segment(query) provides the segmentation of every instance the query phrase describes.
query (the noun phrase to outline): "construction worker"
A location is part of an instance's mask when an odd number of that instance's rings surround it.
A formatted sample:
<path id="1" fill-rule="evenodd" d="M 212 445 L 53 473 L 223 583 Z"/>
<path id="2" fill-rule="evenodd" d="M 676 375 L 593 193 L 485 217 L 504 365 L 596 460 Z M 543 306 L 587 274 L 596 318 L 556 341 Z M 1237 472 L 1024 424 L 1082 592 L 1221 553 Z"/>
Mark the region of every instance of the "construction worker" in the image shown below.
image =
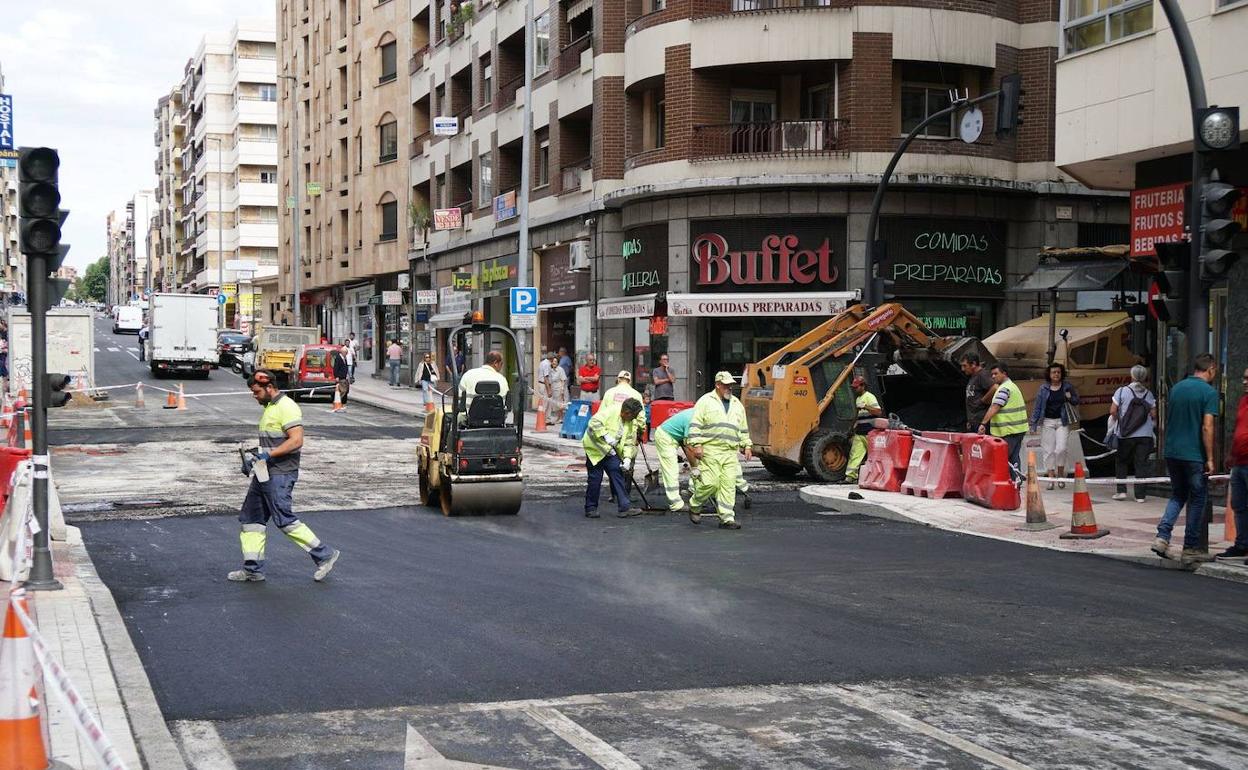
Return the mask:
<path id="1" fill-rule="evenodd" d="M 720 371 L 714 376 L 714 391 L 702 396 L 695 405 L 686 444 L 697 463 L 699 473 L 695 481 L 690 502 L 690 520 L 696 524 L 700 522 L 700 510 L 711 497 L 715 498 L 720 529 L 741 529 L 735 519 L 735 502 L 736 482 L 740 472 L 736 454 L 741 451 L 747 461 L 752 458 L 751 441 L 744 406 L 730 391 L 735 380 L 728 371 Z"/>
<path id="2" fill-rule="evenodd" d="M 631 398 L 624 401 L 618 410 L 601 409 L 591 419 L 581 443 L 586 454 L 587 486 L 585 500 L 585 517 L 597 518 L 602 479 L 605 471 L 617 504 L 619 518 L 640 514 L 631 513 L 625 474 L 631 473 L 632 463 L 637 450 L 636 431 L 630 426 L 643 409 L 640 400 Z"/>
<path id="3" fill-rule="evenodd" d="M 599 413 L 606 411 L 618 411 L 622 403 L 631 398 L 643 404 L 644 396 L 633 388 L 631 382 L 631 374 L 626 370 L 621 370 L 617 376 L 616 385 L 604 392 L 602 398 L 602 405 L 599 409 Z M 644 434 L 646 427 L 644 408 L 637 415 L 633 422 L 639 437 Z"/>
<path id="4" fill-rule="evenodd" d="M 304 435 L 301 408 L 277 388 L 276 374 L 267 370 L 257 370 L 248 382 L 253 398 L 264 408 L 259 424 L 259 451 L 244 461 L 242 471 L 251 477 L 250 485 L 239 515 L 241 527 L 240 539 L 245 567 L 228 573 L 227 578 L 235 582 L 259 582 L 265 580 L 264 563 L 267 524 L 271 520 L 289 538 L 306 551 L 317 565 L 313 575 L 315 581 L 322 581 L 331 572 L 341 552 L 328 547 L 319 540 L 310 528 L 293 515 L 293 490 L 298 477 Z M 264 475 L 253 465 L 263 461 L 267 468 L 267 481 L 259 480 Z"/>
<path id="5" fill-rule="evenodd" d="M 653 438 L 659 459 L 661 481 L 666 495 L 670 511 L 677 512 L 685 509 L 685 503 L 680 494 L 679 478 L 680 462 L 679 455 L 683 448 L 690 467 L 691 478 L 696 480 L 700 475 L 696 459 L 684 444 L 687 438 L 694 413 L 694 409 L 685 409 L 675 413 L 662 423 L 653 433 Z M 735 483 L 735 489 L 744 497 L 744 505 L 747 509 L 751 507 L 752 501 L 749 495 L 749 487 L 742 472 L 738 472 Z"/>
<path id="6" fill-rule="evenodd" d="M 506 378 L 501 372 L 503 365 L 503 356 L 497 351 L 490 351 L 485 354 L 485 363 L 481 366 L 470 370 L 463 374 L 460 380 L 459 389 L 460 393 L 463 397 L 463 407 L 465 412 L 475 396 L 477 384 L 483 381 L 494 381 L 499 383 L 500 395 L 505 399 L 509 391 L 509 386 Z"/>
<path id="7" fill-rule="evenodd" d="M 857 411 L 857 419 L 850 445 L 850 451 L 845 478 L 847 483 L 855 484 L 858 480 L 859 470 L 866 458 L 868 449 L 867 435 L 872 428 L 872 420 L 884 414 L 876 396 L 867 390 L 866 378 L 856 375 L 851 382 L 851 389 L 855 395 L 855 404 Z"/>
<path id="8" fill-rule="evenodd" d="M 1028 415 L 1025 401 L 1020 389 L 1009 377 L 1008 365 L 1003 362 L 998 362 L 992 366 L 991 373 L 992 378 L 997 387 L 992 402 L 978 428 L 978 433 L 983 434 L 987 433 L 1005 440 L 1007 444 L 1012 476 L 1017 483 L 1024 477 L 1020 469 L 1020 450 L 1028 430 Z"/>

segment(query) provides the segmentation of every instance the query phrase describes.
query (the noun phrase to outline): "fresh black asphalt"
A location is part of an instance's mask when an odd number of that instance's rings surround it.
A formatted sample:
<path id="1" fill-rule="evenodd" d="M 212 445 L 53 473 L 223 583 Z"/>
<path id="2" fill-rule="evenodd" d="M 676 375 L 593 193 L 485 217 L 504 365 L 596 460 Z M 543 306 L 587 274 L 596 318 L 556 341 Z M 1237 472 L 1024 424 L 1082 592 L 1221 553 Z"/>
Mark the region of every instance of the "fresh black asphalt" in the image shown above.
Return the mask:
<path id="1" fill-rule="evenodd" d="M 820 517 L 786 493 L 759 500 L 739 533 L 674 517 L 586 520 L 570 487 L 564 498 L 530 500 L 518 517 L 447 519 L 423 507 L 308 514 L 305 521 L 344 556 L 328 581 L 314 584 L 310 559 L 270 529 L 268 583 L 232 584 L 224 575 L 238 563 L 237 523 L 226 516 L 84 523 L 84 538 L 102 577 L 118 601 L 167 719 L 225 719 L 281 713 L 548 697 L 568 694 L 770 683 L 814 682 L 1124 667 L 1243 667 L 1242 586 L 1184 574 L 857 517 Z"/>

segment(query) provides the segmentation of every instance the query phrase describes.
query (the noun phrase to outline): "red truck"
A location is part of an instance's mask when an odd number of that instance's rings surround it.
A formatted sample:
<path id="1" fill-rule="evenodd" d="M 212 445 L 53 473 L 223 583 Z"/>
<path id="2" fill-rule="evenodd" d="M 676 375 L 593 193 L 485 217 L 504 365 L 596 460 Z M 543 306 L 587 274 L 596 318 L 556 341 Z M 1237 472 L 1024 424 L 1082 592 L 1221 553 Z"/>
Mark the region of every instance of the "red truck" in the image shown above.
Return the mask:
<path id="1" fill-rule="evenodd" d="M 333 400 L 333 387 L 336 383 L 333 368 L 333 355 L 339 350 L 336 345 L 318 344 L 302 346 L 298 351 L 297 364 L 289 385 L 290 395 L 297 400 L 311 396 L 323 397 Z M 318 388 L 314 391 L 299 391 L 307 388 Z"/>

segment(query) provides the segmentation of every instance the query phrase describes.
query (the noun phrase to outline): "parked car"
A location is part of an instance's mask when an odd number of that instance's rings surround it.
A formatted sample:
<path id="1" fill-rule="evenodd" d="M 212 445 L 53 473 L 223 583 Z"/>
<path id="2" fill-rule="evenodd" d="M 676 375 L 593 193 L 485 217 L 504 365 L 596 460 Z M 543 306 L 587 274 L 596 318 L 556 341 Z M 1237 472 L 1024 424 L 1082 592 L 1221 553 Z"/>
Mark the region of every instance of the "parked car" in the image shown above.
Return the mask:
<path id="1" fill-rule="evenodd" d="M 313 395 L 326 397 L 332 400 L 333 396 L 332 388 L 327 387 L 336 383 L 333 371 L 333 354 L 338 349 L 336 345 L 305 345 L 300 348 L 296 366 L 290 382 L 291 396 L 296 399 Z M 324 388 L 313 393 L 300 393 L 296 391 L 303 388 Z"/>
<path id="2" fill-rule="evenodd" d="M 251 336 L 237 331 L 223 331 L 218 333 L 219 365 L 223 367 L 235 368 L 236 362 L 241 361 L 242 355 L 251 348 Z"/>

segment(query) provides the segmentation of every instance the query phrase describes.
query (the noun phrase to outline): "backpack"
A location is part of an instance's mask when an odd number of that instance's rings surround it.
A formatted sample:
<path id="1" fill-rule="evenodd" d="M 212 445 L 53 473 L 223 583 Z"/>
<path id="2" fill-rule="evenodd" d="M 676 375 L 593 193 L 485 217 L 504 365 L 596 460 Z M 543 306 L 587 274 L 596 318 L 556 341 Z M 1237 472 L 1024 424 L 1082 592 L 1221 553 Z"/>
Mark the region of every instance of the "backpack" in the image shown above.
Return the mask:
<path id="1" fill-rule="evenodd" d="M 1144 397 L 1138 396 L 1130 386 L 1125 386 L 1121 389 L 1131 391 L 1131 400 L 1121 413 L 1118 422 L 1118 436 L 1126 437 L 1137 431 L 1148 421 L 1150 409 L 1147 400 L 1147 390 Z"/>

